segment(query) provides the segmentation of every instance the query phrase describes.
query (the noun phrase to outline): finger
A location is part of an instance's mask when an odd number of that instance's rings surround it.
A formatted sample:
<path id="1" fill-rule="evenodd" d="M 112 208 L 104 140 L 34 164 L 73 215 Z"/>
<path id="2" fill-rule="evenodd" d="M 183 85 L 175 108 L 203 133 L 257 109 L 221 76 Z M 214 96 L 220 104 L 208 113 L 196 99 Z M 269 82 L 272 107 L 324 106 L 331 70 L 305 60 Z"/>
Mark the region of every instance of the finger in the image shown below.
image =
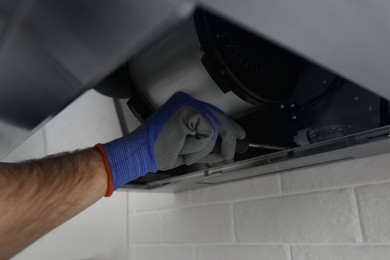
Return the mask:
<path id="1" fill-rule="evenodd" d="M 237 124 L 232 120 L 225 115 L 215 111 L 211 110 L 220 122 L 221 126 L 219 136 L 221 137 L 220 156 L 226 160 L 230 160 L 234 158 L 237 139 L 244 139 L 246 135 L 245 131 Z"/>
<path id="2" fill-rule="evenodd" d="M 212 139 L 212 135 L 202 136 L 196 135 L 192 135 L 186 137 L 183 144 L 183 148 L 181 149 L 180 154 L 184 155 L 196 153 L 203 151 L 206 147 L 210 145 Z"/>
<path id="3" fill-rule="evenodd" d="M 200 160 L 199 162 L 204 163 L 216 163 L 225 160 L 230 160 L 234 158 L 237 142 L 237 140 L 234 134 L 230 131 L 223 131 L 224 129 L 223 128 L 220 134 L 214 147 L 213 148 L 212 152 L 205 157 Z"/>
<path id="4" fill-rule="evenodd" d="M 220 153 L 225 160 L 230 160 L 234 158 L 236 145 L 237 139 L 235 133 L 227 129 L 222 128 L 220 133 L 221 141 Z"/>
<path id="5" fill-rule="evenodd" d="M 201 105 L 205 107 L 211 112 L 221 125 L 219 135 L 221 138 L 220 148 L 218 152 L 208 154 L 198 162 L 210 162 L 214 163 L 219 162 L 225 160 L 230 160 L 234 158 L 237 143 L 237 139 L 243 139 L 246 137 L 246 133 L 244 129 L 228 117 L 223 111 L 216 107 L 210 104 L 200 101 L 198 101 Z"/>
<path id="6" fill-rule="evenodd" d="M 229 121 L 230 126 L 235 135 L 237 139 L 241 140 L 245 138 L 246 136 L 246 131 L 239 125 L 234 121 L 229 118 L 227 118 Z"/>
<path id="7" fill-rule="evenodd" d="M 220 153 L 210 153 L 198 161 L 198 163 L 218 163 L 224 161 L 226 161 Z"/>
<path id="8" fill-rule="evenodd" d="M 246 133 L 244 129 L 239 125 L 227 116 L 222 110 L 217 107 L 207 103 L 201 101 L 197 101 L 199 102 L 213 113 L 214 116 L 219 120 L 222 125 L 224 125 L 232 130 L 238 139 L 243 139 L 246 137 Z"/>
<path id="9" fill-rule="evenodd" d="M 173 116 L 170 117 L 166 124 L 162 127 L 153 147 L 153 152 L 158 169 L 163 170 L 169 169 L 176 165 L 176 161 L 179 155 L 183 153 L 183 151 L 187 153 L 195 153 L 203 150 L 204 146 L 207 146 L 210 141 L 211 137 L 207 137 L 214 135 L 213 129 L 209 122 L 208 118 L 199 114 L 197 110 L 191 107 L 183 107 L 176 111 Z M 203 138 L 198 142 L 192 142 L 188 145 L 185 141 L 192 140 L 187 138 L 190 136 L 198 136 L 196 131 L 200 131 Z M 153 132 L 153 129 L 148 130 Z"/>
<path id="10" fill-rule="evenodd" d="M 192 163 L 198 162 L 204 158 L 209 154 L 210 154 L 213 149 L 215 145 L 217 135 L 213 135 L 209 143 L 205 146 L 204 146 L 202 150 L 198 152 L 187 154 L 183 154 L 183 162 L 187 165 L 194 164 Z"/>
<path id="11" fill-rule="evenodd" d="M 184 164 L 183 156 L 179 154 L 176 159 L 174 163 L 170 169 L 171 169 L 175 168 Z"/>
<path id="12" fill-rule="evenodd" d="M 210 122 L 208 118 L 194 112 L 188 113 L 186 118 L 184 118 L 186 125 L 190 130 L 186 136 L 183 146 L 179 154 L 189 154 L 201 152 L 206 146 L 211 145 L 210 143 L 212 140 L 214 135 L 218 135 L 214 131 L 214 129 Z"/>

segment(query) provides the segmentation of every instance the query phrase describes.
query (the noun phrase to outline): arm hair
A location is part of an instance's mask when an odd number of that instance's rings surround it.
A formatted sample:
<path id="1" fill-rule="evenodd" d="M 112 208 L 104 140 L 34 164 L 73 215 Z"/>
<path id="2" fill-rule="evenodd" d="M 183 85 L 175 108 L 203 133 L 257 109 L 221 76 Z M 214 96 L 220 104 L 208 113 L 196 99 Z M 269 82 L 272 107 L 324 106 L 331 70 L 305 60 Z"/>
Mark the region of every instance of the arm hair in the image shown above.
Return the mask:
<path id="1" fill-rule="evenodd" d="M 104 196 L 107 188 L 107 177 L 102 156 L 95 148 L 48 157 L 43 159 L 13 164 L 0 164 L 0 259 L 7 259 L 13 256 L 36 240 L 64 222 L 82 211 Z"/>

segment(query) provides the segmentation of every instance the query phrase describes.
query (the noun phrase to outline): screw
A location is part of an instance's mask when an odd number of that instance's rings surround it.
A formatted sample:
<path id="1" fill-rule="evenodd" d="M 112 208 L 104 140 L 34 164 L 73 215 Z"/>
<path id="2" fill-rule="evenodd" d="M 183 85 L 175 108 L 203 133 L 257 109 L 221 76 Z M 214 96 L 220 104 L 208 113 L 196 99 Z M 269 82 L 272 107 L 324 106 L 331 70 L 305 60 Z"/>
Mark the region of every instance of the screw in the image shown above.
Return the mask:
<path id="1" fill-rule="evenodd" d="M 280 109 L 284 109 L 285 108 L 284 104 L 280 104 Z"/>
<path id="2" fill-rule="evenodd" d="M 295 106 L 294 102 L 293 104 L 292 102 L 290 105 L 291 108 L 294 108 Z"/>
<path id="3" fill-rule="evenodd" d="M 294 114 L 292 117 L 293 120 L 296 120 L 297 118 L 296 114 L 295 116 Z"/>

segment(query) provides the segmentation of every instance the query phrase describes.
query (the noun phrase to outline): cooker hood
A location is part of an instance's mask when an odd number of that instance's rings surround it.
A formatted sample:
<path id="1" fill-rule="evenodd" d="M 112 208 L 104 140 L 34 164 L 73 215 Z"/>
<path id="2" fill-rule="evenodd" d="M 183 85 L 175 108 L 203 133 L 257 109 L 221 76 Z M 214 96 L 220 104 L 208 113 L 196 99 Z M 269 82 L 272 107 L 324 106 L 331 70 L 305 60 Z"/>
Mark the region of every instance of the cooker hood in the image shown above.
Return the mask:
<path id="1" fill-rule="evenodd" d="M 251 142 L 286 148 L 281 150 L 265 148 L 250 147 L 246 153 L 236 155 L 234 160 L 217 164 L 197 164 L 179 167 L 170 171 L 150 173 L 127 184 L 127 188 L 169 192 L 195 188 L 267 174 L 271 174 L 299 168 L 390 152 L 390 111 L 388 99 L 369 90 L 371 88 L 355 78 L 351 79 L 335 67 L 325 66 L 309 57 L 301 55 L 286 44 L 281 44 L 271 40 L 226 16 L 202 7 L 193 10 L 177 24 L 163 31 L 131 57 L 128 63 L 119 69 L 104 81 L 100 85 L 118 84 L 130 94 L 128 102 L 117 100 L 117 108 L 125 135 L 135 124 L 127 116 L 131 111 L 141 122 L 146 119 L 176 91 L 183 91 L 197 98 L 220 107 L 245 129 Z"/>

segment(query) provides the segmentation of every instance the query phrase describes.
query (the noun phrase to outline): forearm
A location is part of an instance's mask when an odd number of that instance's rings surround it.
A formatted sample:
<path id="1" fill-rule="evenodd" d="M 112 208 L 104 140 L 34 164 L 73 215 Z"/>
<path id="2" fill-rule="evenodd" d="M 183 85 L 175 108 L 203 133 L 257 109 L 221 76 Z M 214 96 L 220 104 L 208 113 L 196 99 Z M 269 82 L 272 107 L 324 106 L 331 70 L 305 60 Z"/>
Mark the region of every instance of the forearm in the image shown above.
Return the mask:
<path id="1" fill-rule="evenodd" d="M 0 207 L 1 211 L 0 218 L 0 259 L 6 259 L 12 256 L 42 236 L 91 205 L 105 194 L 107 187 L 107 175 L 101 155 L 95 148 L 82 151 L 23 163 L 0 165 Z"/>

